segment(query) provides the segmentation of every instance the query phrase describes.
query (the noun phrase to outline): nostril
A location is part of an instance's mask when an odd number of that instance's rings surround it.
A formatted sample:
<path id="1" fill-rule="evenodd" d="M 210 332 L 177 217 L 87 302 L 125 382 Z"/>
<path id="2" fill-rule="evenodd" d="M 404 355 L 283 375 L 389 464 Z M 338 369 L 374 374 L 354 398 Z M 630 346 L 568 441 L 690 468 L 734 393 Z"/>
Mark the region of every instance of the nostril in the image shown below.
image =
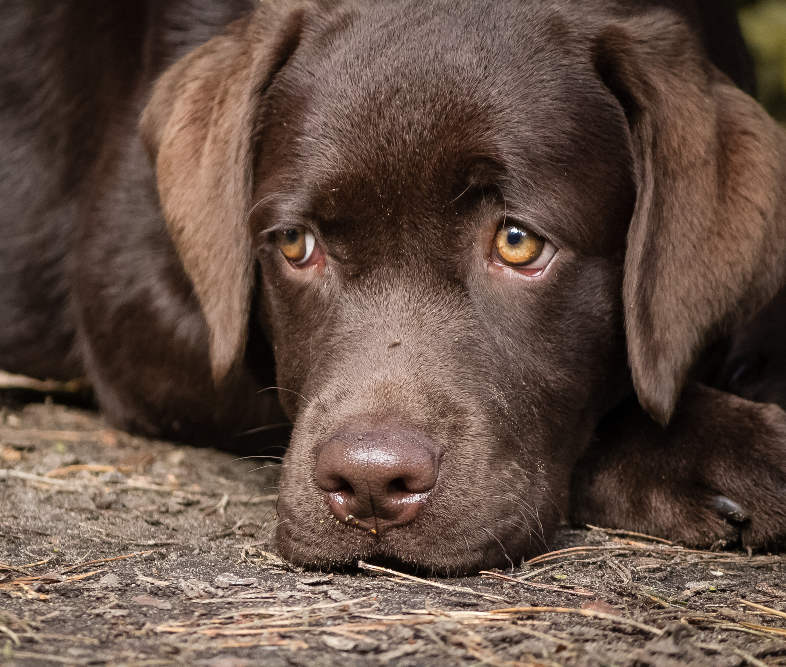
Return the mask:
<path id="1" fill-rule="evenodd" d="M 348 481 L 344 480 L 340 480 L 336 485 L 334 492 L 346 496 L 350 496 L 355 494 L 354 489 L 352 485 Z"/>
<path id="2" fill-rule="evenodd" d="M 395 496 L 405 495 L 411 493 L 406 482 L 402 476 L 391 481 L 388 485 L 387 489 L 389 494 Z"/>
<path id="3" fill-rule="evenodd" d="M 390 482 L 387 486 L 385 493 L 386 497 L 395 502 L 419 502 L 425 500 L 432 488 L 435 480 L 419 480 L 411 478 L 399 477 Z"/>
<path id="4" fill-rule="evenodd" d="M 325 474 L 318 470 L 316 482 L 319 488 L 328 493 L 345 493 L 353 494 L 354 490 L 352 484 L 344 477 L 339 474 L 331 474 L 332 471 L 329 471 Z"/>

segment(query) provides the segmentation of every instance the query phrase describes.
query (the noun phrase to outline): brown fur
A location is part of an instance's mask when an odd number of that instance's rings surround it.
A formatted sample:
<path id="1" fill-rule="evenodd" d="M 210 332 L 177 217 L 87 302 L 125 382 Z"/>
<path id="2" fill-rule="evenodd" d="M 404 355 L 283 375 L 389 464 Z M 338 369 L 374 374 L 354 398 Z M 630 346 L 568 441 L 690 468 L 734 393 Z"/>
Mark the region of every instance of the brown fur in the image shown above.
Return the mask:
<path id="1" fill-rule="evenodd" d="M 80 114 L 80 127 L 102 118 L 71 187 L 9 188 L 8 236 L 34 249 L 42 237 L 63 244 L 53 256 L 0 250 L 0 271 L 14 279 L 0 287 L 0 312 L 25 324 L 0 334 L 0 365 L 20 373 L 87 374 L 111 423 L 155 435 L 214 442 L 282 419 L 268 389 L 274 384 L 294 431 L 282 468 L 278 538 L 281 553 L 295 562 L 322 567 L 350 564 L 358 558 L 396 561 L 447 574 L 509 564 L 546 548 L 556 526 L 565 517 L 657 533 L 695 545 L 738 540 L 753 548 L 778 547 L 786 541 L 786 398 L 781 340 L 786 258 L 786 135 L 744 91 L 748 60 L 729 9 L 706 3 L 644 2 L 537 0 L 526 2 L 286 2 L 213 4 L 172 0 L 143 6 L 123 62 L 127 85 Z M 374 494 L 385 494 L 388 470 L 368 469 L 374 487 L 356 505 L 372 509 L 358 525 L 342 521 L 321 480 L 337 478 L 325 451 L 352 459 L 356 440 L 370 452 L 423 459 L 410 478 L 436 480 L 416 509 L 374 523 Z M 492 238 L 505 219 L 519 221 L 553 242 L 559 252 L 540 278 L 526 280 L 489 260 Z M 69 172 L 23 131 L 24 104 L 6 104 L 0 138 L 28 161 L 6 165 L 4 174 L 26 169 L 27 181 L 55 182 L 45 167 Z M 295 224 L 311 230 L 327 258 L 318 268 L 294 271 L 271 241 L 275 229 Z M 45 317 L 57 317 L 56 332 L 38 357 L 27 340 Z M 47 299 L 19 276 L 54 275 Z M 77 95 L 69 84 L 47 80 L 59 104 Z M 51 218 L 52 202 L 65 195 L 73 207 Z M 104 8 L 105 30 L 127 28 Z M 17 23 L 2 22 L 19 50 Z M 41 55 L 50 67 L 70 65 Z M 21 17 L 22 5 L 0 12 Z"/>

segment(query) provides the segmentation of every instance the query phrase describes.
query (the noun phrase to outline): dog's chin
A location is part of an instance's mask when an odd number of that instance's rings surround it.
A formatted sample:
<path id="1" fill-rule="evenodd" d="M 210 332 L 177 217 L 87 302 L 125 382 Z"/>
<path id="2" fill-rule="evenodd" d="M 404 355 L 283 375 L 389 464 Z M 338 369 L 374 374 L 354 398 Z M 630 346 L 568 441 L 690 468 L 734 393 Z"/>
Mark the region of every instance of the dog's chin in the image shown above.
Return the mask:
<path id="1" fill-rule="evenodd" d="M 427 534 L 416 530 L 415 526 L 398 528 L 379 536 L 331 521 L 328 529 L 324 531 L 324 523 L 317 529 L 295 526 L 288 522 L 281 522 L 276 533 L 276 543 L 280 554 L 294 564 L 309 569 L 324 571 L 354 571 L 361 561 L 415 574 L 451 577 L 474 574 L 483 569 L 508 569 L 519 565 L 521 561 L 544 551 L 544 544 L 542 535 L 522 531 L 505 535 L 489 536 L 487 541 L 481 538 L 486 535 L 478 526 L 467 526 L 465 531 L 455 527 L 451 532 L 460 534 L 449 539 L 438 531 Z"/>

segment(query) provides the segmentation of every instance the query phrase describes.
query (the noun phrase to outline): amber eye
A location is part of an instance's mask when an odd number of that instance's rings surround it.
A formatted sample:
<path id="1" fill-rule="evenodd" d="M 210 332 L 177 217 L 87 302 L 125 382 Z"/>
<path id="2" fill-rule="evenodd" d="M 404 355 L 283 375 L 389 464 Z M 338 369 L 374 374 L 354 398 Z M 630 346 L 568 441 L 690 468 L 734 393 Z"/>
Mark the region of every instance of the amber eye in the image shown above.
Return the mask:
<path id="1" fill-rule="evenodd" d="M 278 246 L 281 252 L 287 260 L 296 265 L 302 265 L 307 263 L 313 254 L 315 247 L 315 238 L 312 232 L 300 227 L 293 227 L 284 230 L 278 234 L 277 241 Z"/>
<path id="2" fill-rule="evenodd" d="M 500 259 L 507 264 L 519 267 L 532 265 L 541 256 L 547 241 L 521 226 L 514 223 L 505 223 L 499 229 L 495 238 L 495 248 Z"/>

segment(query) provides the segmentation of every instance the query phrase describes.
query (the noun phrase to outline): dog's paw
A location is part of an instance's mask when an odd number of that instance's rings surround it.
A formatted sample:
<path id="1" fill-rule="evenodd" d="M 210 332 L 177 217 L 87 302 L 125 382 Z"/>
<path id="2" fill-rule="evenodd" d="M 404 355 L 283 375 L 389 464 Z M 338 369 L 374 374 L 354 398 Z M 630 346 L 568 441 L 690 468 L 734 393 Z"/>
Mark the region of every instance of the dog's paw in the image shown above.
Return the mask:
<path id="1" fill-rule="evenodd" d="M 695 481 L 669 479 L 663 476 L 650 480 L 639 480 L 635 487 L 630 485 L 630 479 L 618 477 L 622 469 L 616 467 L 588 474 L 577 474 L 574 479 L 573 492 L 572 522 L 579 524 L 590 524 L 613 528 L 622 528 L 665 538 L 687 546 L 714 549 L 739 546 L 751 550 L 762 550 L 786 545 L 786 513 L 783 508 L 786 488 L 781 491 L 781 502 L 774 504 L 768 502 L 771 494 L 767 492 L 757 495 L 746 494 L 746 501 L 737 500 Z"/>
<path id="2" fill-rule="evenodd" d="M 635 486 L 621 468 L 616 466 L 605 470 L 586 471 L 574 477 L 571 521 L 578 524 L 590 524 L 613 528 L 622 528 L 665 538 L 687 546 L 715 549 L 739 546 L 751 550 L 771 549 L 786 546 L 786 486 L 775 488 L 761 488 L 754 492 L 724 494 L 695 480 L 678 479 L 662 474 L 651 480 L 638 480 Z M 738 489 L 744 484 L 731 484 Z"/>
<path id="3" fill-rule="evenodd" d="M 753 403 L 731 395 L 701 387 L 688 391 L 678 414 L 666 430 L 650 422 L 644 414 L 634 409 L 627 410 L 598 432 L 599 441 L 576 466 L 573 480 L 571 517 L 575 522 L 627 529 L 663 537 L 686 545 L 707 548 L 741 546 L 751 551 L 786 547 L 786 412 L 776 406 Z"/>
<path id="4" fill-rule="evenodd" d="M 722 490 L 718 494 L 711 496 L 708 504 L 710 512 L 723 521 L 723 536 L 717 539 L 735 545 L 739 545 L 749 550 L 762 550 L 786 547 L 786 443 L 781 443 L 781 447 L 769 450 L 770 457 L 764 457 L 746 461 L 738 461 L 735 471 L 723 466 L 718 468 L 719 474 L 711 474 L 709 480 L 712 490 Z M 699 546 L 707 546 L 706 542 Z"/>
<path id="5" fill-rule="evenodd" d="M 675 496 L 669 513 L 654 513 L 641 518 L 649 534 L 663 536 L 686 546 L 714 549 L 741 547 L 749 551 L 776 548 L 786 546 L 786 515 L 782 503 L 766 506 L 764 502 L 766 493 L 758 497 L 749 495 L 747 502 L 739 502 L 725 495 L 715 493 L 714 489 L 696 488 L 689 497 Z M 786 497 L 786 487 L 782 487 L 781 498 Z"/>
<path id="6" fill-rule="evenodd" d="M 718 538 L 709 546 L 714 547 L 723 547 L 737 544 L 750 550 L 763 548 L 771 544 L 775 545 L 785 534 L 782 518 L 774 517 L 769 517 L 764 514 L 752 512 L 739 503 L 723 495 L 716 495 L 710 501 L 709 508 L 717 517 L 724 521 L 723 527 L 717 532 Z M 720 533 L 725 533 L 721 538 Z"/>

